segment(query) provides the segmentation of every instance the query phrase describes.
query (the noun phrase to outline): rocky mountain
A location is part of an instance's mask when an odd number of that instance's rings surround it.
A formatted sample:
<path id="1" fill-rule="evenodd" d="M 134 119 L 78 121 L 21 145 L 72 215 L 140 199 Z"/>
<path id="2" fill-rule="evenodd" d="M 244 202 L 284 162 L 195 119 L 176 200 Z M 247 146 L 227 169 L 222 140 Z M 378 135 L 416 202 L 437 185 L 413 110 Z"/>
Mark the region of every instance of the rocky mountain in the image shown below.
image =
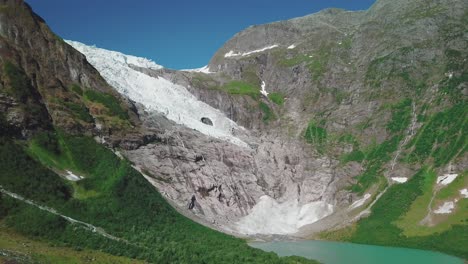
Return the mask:
<path id="1" fill-rule="evenodd" d="M 145 129 L 133 102 L 109 85 L 101 75 L 84 56 L 52 32 L 45 23 L 27 4 L 20 0 L 1 0 L 0 5 L 0 239 L 0 262 L 11 263 L 201 263 L 316 263 L 315 261 L 296 257 L 281 257 L 249 247 L 245 241 L 211 230 L 184 217 L 174 210 L 119 151 L 127 149 L 135 149 L 146 144 L 162 140 L 159 134 Z M 150 61 L 130 56 L 121 56 L 120 59 L 136 67 L 151 69 L 161 68 Z M 117 79 L 110 84 L 116 86 Z"/>
<path id="2" fill-rule="evenodd" d="M 29 7 L 12 0 L 1 2 L 2 8 L 0 14 L 1 58 L 1 97 L 0 106 L 2 110 L 2 115 L 10 125 L 18 128 L 24 137 L 32 131 L 40 128 L 45 129 L 55 126 L 75 134 L 86 134 L 90 135 L 100 133 L 107 134 L 111 130 L 117 133 L 125 133 L 131 131 L 138 123 L 138 119 L 131 103 L 121 96 L 106 83 L 97 71 L 88 63 L 83 55 L 68 45 L 59 37 L 49 30 L 43 19 L 33 13 Z"/>
<path id="3" fill-rule="evenodd" d="M 306 17 L 251 27 L 237 34 L 218 51 L 204 70 L 173 71 L 168 69 L 149 69 L 128 63 L 118 66 L 114 63 L 110 52 L 74 42 L 68 42 L 85 55 L 110 84 L 119 78 L 131 81 L 114 84 L 117 90 L 141 105 L 146 127 L 151 130 L 157 128 L 160 140 L 125 152 L 126 156 L 151 179 L 153 183 L 167 198 L 186 210 L 193 194 L 198 204 L 192 212 L 225 231 L 243 234 L 284 234 L 304 236 L 355 221 L 370 213 L 369 209 L 391 185 L 404 183 L 423 167 L 429 166 L 440 176 L 450 173 L 464 175 L 467 166 L 466 143 L 466 97 L 468 93 L 466 79 L 466 4 L 462 1 L 432 1 L 421 6 L 420 1 L 403 1 L 393 2 L 380 0 L 367 11 L 352 12 L 336 9 L 329 9 Z M 143 74 L 147 81 L 135 83 L 129 75 L 120 76 L 124 67 L 139 75 Z M 172 94 L 180 90 L 184 95 L 171 95 L 177 101 L 165 106 L 167 90 L 168 86 Z M 435 128 L 449 131 L 439 138 L 427 131 Z M 181 111 L 185 105 L 196 105 L 196 110 Z M 202 118 L 208 118 L 213 124 L 203 124 Z M 113 73 L 108 70 L 110 64 L 116 65 Z M 447 115 L 446 119 L 435 121 L 440 115 Z M 226 136 L 214 135 L 220 129 Z M 192 131 L 172 122 L 197 130 Z"/>
<path id="4" fill-rule="evenodd" d="M 230 234 L 267 238 L 282 236 L 305 238 L 316 237 L 365 243 L 434 249 L 467 258 L 466 239 L 459 235 L 467 230 L 467 194 L 468 68 L 467 2 L 460 0 L 378 0 L 369 10 L 354 12 L 337 9 L 329 9 L 304 17 L 262 25 L 252 26 L 237 34 L 216 52 L 207 66 L 201 69 L 178 71 L 167 69 L 148 60 L 71 41 L 63 41 L 51 32 L 41 19 L 19 1 L 4 1 L 0 12 L 3 68 L 0 104 L 5 113 L 2 121 L 9 134 L 31 141 L 30 152 L 60 174 L 66 170 L 86 176 L 87 170 L 48 156 L 44 159 L 35 147 L 37 131 L 58 131 L 59 148 L 75 146 L 65 134 L 91 136 L 131 163 L 179 212 L 203 224 Z M 77 193 L 88 188 L 86 179 L 78 181 Z M 139 240 L 123 231 L 125 238 Z M 38 111 L 25 111 L 34 106 Z"/>

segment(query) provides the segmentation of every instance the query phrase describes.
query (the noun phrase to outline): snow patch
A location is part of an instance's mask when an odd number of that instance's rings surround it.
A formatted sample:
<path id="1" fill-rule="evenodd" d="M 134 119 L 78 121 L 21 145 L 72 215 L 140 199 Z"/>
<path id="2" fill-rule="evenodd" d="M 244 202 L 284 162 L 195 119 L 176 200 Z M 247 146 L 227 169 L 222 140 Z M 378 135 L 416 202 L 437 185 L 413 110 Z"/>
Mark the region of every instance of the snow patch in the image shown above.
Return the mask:
<path id="1" fill-rule="evenodd" d="M 265 90 L 266 86 L 266 84 L 263 80 L 261 86 L 261 92 L 260 90 L 261 94 L 262 94 L 266 97 L 268 97 L 268 95 L 269 93 Z"/>
<path id="2" fill-rule="evenodd" d="M 291 45 L 286 48 L 288 49 L 292 49 L 296 48 L 296 45 L 294 44 Z"/>
<path id="3" fill-rule="evenodd" d="M 367 200 L 371 197 L 371 194 L 368 193 L 364 195 L 363 198 L 360 199 L 352 203 L 349 208 L 351 210 L 359 207 L 363 205 L 366 201 Z"/>
<path id="4" fill-rule="evenodd" d="M 451 183 L 457 178 L 458 174 L 444 174 L 443 176 L 439 176 L 437 179 L 437 184 L 443 185 L 447 185 Z"/>
<path id="5" fill-rule="evenodd" d="M 434 211 L 434 213 L 439 214 L 450 214 L 454 208 L 455 207 L 455 203 L 451 201 L 447 202 L 444 203 L 444 204 Z"/>
<path id="6" fill-rule="evenodd" d="M 468 189 L 467 188 L 463 188 L 465 189 L 460 190 L 460 194 L 465 198 L 468 198 Z"/>
<path id="7" fill-rule="evenodd" d="M 240 219 L 237 223 L 237 228 L 240 233 L 247 234 L 291 234 L 297 232 L 301 226 L 313 223 L 329 215 L 333 212 L 333 206 L 322 201 L 312 202 L 301 206 L 296 199 L 282 203 L 279 203 L 274 199 L 264 194 L 248 215 Z"/>
<path id="8" fill-rule="evenodd" d="M 74 182 L 78 181 L 82 179 L 84 179 L 84 177 L 80 176 L 75 174 L 70 171 L 67 170 L 66 173 L 65 177 L 67 180 L 74 181 Z"/>
<path id="9" fill-rule="evenodd" d="M 214 73 L 210 71 L 208 65 L 205 66 L 200 68 L 192 69 L 185 69 L 180 71 L 191 72 L 197 72 L 209 74 Z"/>
<path id="10" fill-rule="evenodd" d="M 196 130 L 206 135 L 230 142 L 243 147 L 248 147 L 247 144 L 232 134 L 235 130 L 240 130 L 244 129 L 228 118 L 221 112 L 205 103 L 200 101 L 185 88 L 161 77 L 152 77 L 136 70 L 132 69 L 129 64 L 129 61 L 140 61 L 135 59 L 128 60 L 128 56 L 121 53 L 93 47 L 74 41 L 66 41 L 71 45 L 86 56 L 87 60 L 97 69 L 107 82 L 112 86 L 120 93 L 128 97 L 132 100 L 145 106 L 146 110 L 159 112 L 163 114 L 169 119 L 177 123 Z M 207 126 L 201 122 L 201 117 L 206 117 L 213 121 L 213 126 Z"/>
<path id="11" fill-rule="evenodd" d="M 408 178 L 406 177 L 392 177 L 391 179 L 396 182 L 400 183 L 404 183 L 407 182 Z"/>
<path id="12" fill-rule="evenodd" d="M 261 49 L 251 51 L 242 53 L 237 53 L 232 50 L 227 53 L 226 53 L 224 57 L 226 58 L 240 56 L 247 56 L 252 54 L 261 52 L 278 47 L 276 44 L 271 46 L 265 47 Z"/>

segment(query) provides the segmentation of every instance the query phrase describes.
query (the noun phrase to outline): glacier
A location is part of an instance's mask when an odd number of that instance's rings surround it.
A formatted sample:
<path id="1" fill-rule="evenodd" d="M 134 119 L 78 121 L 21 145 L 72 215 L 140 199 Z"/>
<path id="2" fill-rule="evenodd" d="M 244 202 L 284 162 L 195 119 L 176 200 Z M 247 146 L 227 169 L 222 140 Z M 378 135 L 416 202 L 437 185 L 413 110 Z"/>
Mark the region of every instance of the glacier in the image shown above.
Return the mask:
<path id="1" fill-rule="evenodd" d="M 100 73 L 104 79 L 120 93 L 134 101 L 141 104 L 149 111 L 155 111 L 164 115 L 169 119 L 177 123 L 198 131 L 206 135 L 244 147 L 249 147 L 246 143 L 233 135 L 233 131 L 239 131 L 245 129 L 228 118 L 220 111 L 199 100 L 184 87 L 173 83 L 161 77 L 153 77 L 134 69 L 134 66 L 156 70 L 163 68 L 163 67 L 147 59 L 137 57 L 84 44 L 76 41 L 67 40 L 65 41 L 87 57 L 87 59 Z M 200 121 L 204 117 L 209 119 L 213 122 L 213 126 L 207 125 Z"/>
<path id="2" fill-rule="evenodd" d="M 252 208 L 250 213 L 237 222 L 237 230 L 241 233 L 249 235 L 262 234 L 274 234 L 283 235 L 292 234 L 298 232 L 300 227 L 313 223 L 333 213 L 333 205 L 327 203 L 322 201 L 316 201 L 302 205 L 295 199 L 280 203 L 268 195 L 260 196 L 258 203 Z"/>

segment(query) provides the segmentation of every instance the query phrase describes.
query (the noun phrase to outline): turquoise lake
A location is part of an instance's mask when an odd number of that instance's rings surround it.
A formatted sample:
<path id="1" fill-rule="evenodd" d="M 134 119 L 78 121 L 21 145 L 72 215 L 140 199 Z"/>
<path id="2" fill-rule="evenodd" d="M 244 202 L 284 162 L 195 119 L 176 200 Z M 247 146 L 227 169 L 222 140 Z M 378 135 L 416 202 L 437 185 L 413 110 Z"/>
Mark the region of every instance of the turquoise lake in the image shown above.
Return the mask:
<path id="1" fill-rule="evenodd" d="M 325 241 L 288 241 L 284 242 L 260 242 L 248 243 L 253 247 L 261 249 L 265 251 L 274 252 L 281 256 L 288 256 L 295 255 L 317 260 L 325 264 L 421 264 L 463 264 L 463 260 L 459 258 L 436 252 L 413 249 L 377 246 Z"/>

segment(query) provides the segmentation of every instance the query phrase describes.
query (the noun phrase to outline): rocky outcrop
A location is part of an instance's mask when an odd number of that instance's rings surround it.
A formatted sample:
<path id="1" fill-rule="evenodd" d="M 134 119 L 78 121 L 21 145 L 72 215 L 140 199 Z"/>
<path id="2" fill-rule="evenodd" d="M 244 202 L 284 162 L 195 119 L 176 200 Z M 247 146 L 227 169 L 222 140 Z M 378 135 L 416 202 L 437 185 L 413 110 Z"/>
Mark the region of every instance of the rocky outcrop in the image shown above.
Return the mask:
<path id="1" fill-rule="evenodd" d="M 0 4 L 0 99 L 0 107 L 8 123 L 23 130 L 23 136 L 40 128 L 49 130 L 53 125 L 75 134 L 99 134 L 98 126 L 103 130 L 109 129 L 130 131 L 132 126 L 138 124 L 138 119 L 135 113 L 131 110 L 132 104 L 121 96 L 105 82 L 97 71 L 86 61 L 85 57 L 67 44 L 50 30 L 43 19 L 34 13 L 28 5 L 20 0 L 2 0 Z M 121 106 L 129 115 L 128 121 L 116 122 L 110 120 L 108 110 L 90 99 L 86 94 L 89 90 L 114 97 L 121 101 Z"/>

